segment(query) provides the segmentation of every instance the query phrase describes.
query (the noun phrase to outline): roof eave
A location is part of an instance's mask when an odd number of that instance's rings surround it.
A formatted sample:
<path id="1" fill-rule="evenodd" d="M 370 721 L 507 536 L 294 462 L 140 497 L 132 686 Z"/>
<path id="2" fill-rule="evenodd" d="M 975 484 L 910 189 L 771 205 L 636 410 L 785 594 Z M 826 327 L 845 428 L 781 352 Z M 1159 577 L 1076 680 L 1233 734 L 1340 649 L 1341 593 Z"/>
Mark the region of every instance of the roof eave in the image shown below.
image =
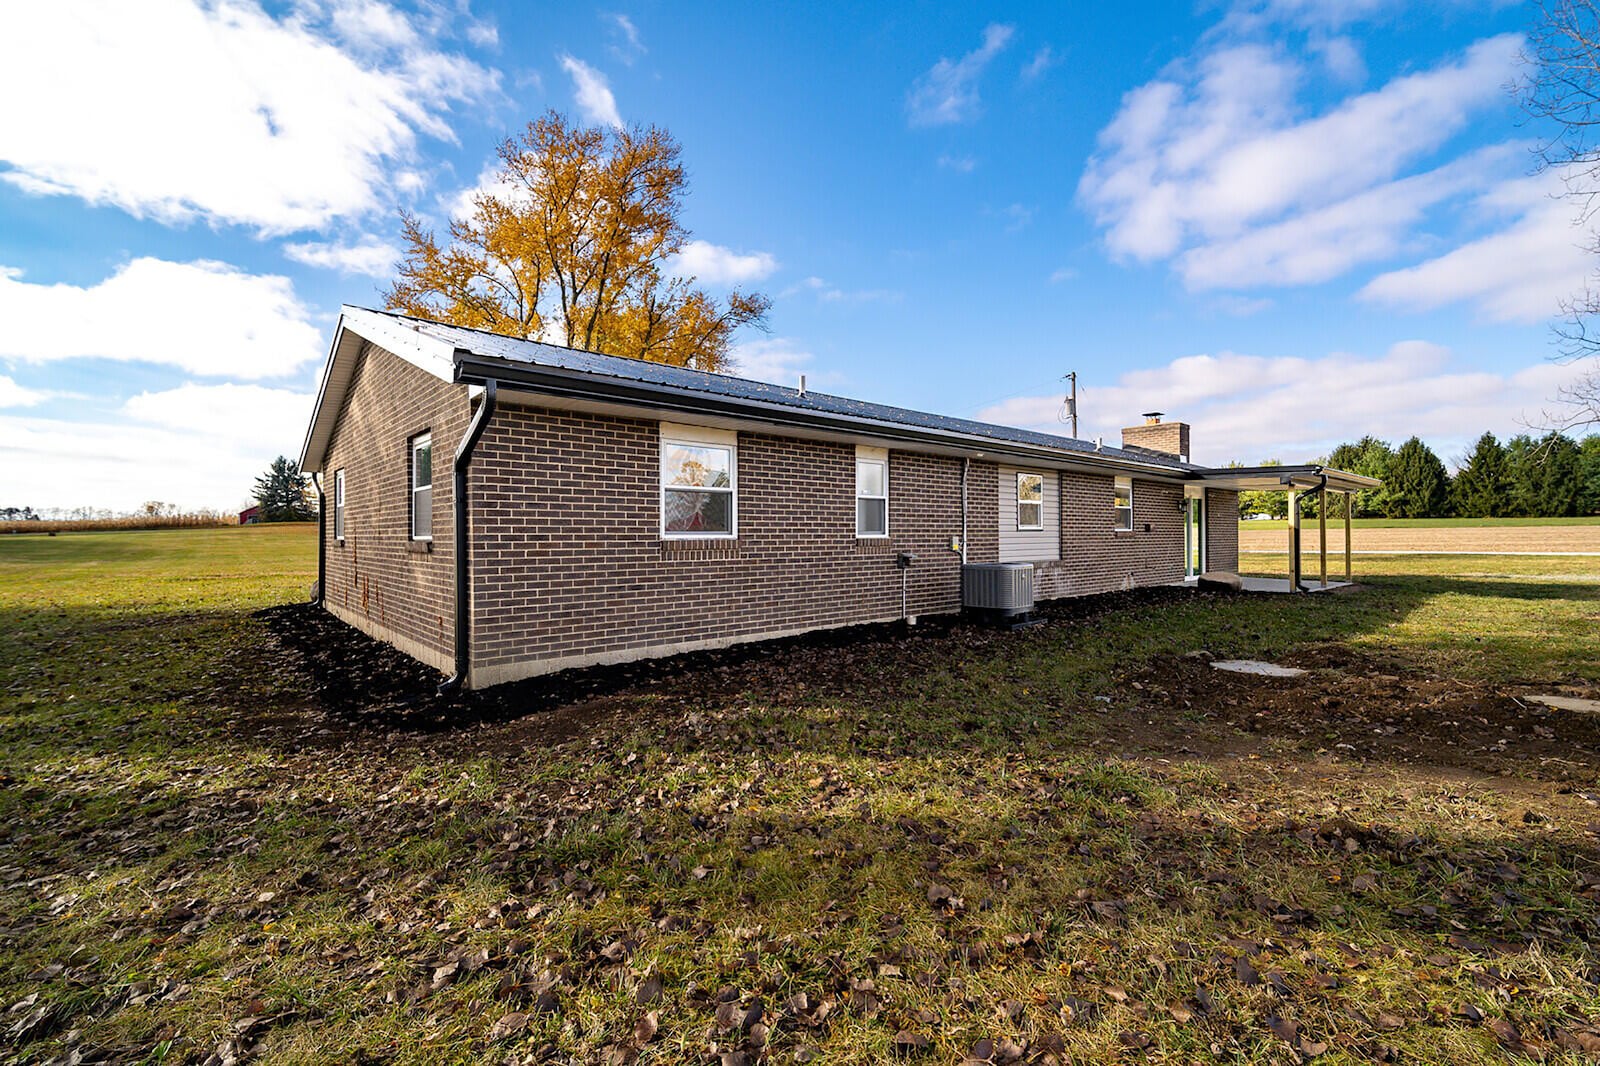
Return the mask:
<path id="1" fill-rule="evenodd" d="M 370 342 L 447 382 L 453 379 L 456 353 L 453 348 L 419 330 L 400 325 L 392 316 L 344 304 L 334 331 L 332 343 L 319 380 L 316 401 L 300 454 L 300 469 L 307 473 L 320 472 L 354 363 L 363 343 Z"/>
<path id="2" fill-rule="evenodd" d="M 457 353 L 455 380 L 460 383 L 481 384 L 492 378 L 509 387 L 556 396 L 628 404 L 666 413 L 684 413 L 747 419 L 773 425 L 822 429 L 908 443 L 933 443 L 979 453 L 1123 470 L 1179 480 L 1193 479 L 1196 470 L 1144 462 L 1093 452 L 1037 446 L 979 435 L 932 429 L 837 413 L 812 411 L 787 405 L 540 365 L 462 351 Z"/>

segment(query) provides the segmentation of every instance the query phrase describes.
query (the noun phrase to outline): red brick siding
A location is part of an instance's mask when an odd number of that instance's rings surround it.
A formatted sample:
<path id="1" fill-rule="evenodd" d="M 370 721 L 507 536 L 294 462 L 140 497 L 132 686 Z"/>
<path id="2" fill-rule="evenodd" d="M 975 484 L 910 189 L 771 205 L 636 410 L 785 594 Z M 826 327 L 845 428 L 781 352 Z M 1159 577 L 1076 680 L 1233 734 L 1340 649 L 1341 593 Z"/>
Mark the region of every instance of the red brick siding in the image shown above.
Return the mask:
<path id="1" fill-rule="evenodd" d="M 325 604 L 335 615 L 445 671 L 451 669 L 453 658 L 452 456 L 469 417 L 466 387 L 446 383 L 386 351 L 368 345 L 357 364 L 335 426 L 323 468 L 323 485 L 327 495 Z M 430 431 L 433 439 L 432 551 L 410 551 L 409 440 L 421 431 Z M 335 471 L 345 470 L 346 511 L 344 543 L 336 540 L 332 510 Z"/>
<path id="2" fill-rule="evenodd" d="M 1239 564 L 1239 504 L 1238 493 L 1234 491 L 1209 489 L 1206 494 L 1206 566 L 1208 570 L 1237 572 Z"/>
<path id="3" fill-rule="evenodd" d="M 894 553 L 907 550 L 918 555 L 908 580 L 908 608 L 912 615 L 955 610 L 959 605 L 959 557 L 948 545 L 960 531 L 960 459 L 890 452 L 890 538 L 861 541 L 854 536 L 854 446 L 740 432 L 737 438 L 738 538 L 733 541 L 664 541 L 659 534 L 659 428 L 655 422 L 502 405 L 480 442 L 469 474 L 473 505 L 473 684 L 486 684 L 577 662 L 622 660 L 665 648 L 721 643 L 785 632 L 899 617 L 901 580 Z"/>

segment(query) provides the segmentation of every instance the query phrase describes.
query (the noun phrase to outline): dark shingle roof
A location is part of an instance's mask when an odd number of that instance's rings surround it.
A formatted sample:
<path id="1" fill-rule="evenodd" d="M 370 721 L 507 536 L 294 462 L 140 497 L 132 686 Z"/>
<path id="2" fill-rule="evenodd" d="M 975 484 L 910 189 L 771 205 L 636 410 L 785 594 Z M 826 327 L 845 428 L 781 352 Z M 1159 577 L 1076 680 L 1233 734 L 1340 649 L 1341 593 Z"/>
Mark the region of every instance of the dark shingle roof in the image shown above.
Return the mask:
<path id="1" fill-rule="evenodd" d="M 802 394 L 796 389 L 755 380 L 584 351 L 405 316 L 391 315 L 422 333 L 477 355 L 727 397 L 780 405 L 803 411 L 867 419 L 940 432 L 980 437 L 1006 443 L 1080 453 L 1090 457 L 1166 467 L 1178 472 L 1204 469 L 1166 454 L 1143 449 L 1099 448 L 1091 441 L 890 406 L 808 390 Z"/>

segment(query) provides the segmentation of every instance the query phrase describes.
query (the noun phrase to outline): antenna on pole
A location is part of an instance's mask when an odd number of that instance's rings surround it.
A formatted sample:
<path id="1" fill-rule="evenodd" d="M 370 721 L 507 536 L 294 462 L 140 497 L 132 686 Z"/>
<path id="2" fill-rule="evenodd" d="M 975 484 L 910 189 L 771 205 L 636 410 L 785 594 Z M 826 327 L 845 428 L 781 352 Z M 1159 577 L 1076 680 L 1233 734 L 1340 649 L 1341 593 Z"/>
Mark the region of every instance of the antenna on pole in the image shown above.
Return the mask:
<path id="1" fill-rule="evenodd" d="M 1078 438 L 1078 410 L 1077 403 L 1076 372 L 1072 371 L 1062 378 L 1070 383 L 1070 391 L 1063 403 L 1063 408 L 1057 420 L 1066 423 L 1070 423 L 1072 438 Z"/>

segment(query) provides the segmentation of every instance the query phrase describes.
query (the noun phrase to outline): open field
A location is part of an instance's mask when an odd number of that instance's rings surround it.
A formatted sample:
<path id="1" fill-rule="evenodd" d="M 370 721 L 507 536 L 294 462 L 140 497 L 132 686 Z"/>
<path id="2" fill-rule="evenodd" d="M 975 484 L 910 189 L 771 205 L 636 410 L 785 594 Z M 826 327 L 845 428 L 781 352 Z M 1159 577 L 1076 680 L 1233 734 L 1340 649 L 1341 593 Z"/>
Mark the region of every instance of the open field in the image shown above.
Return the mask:
<path id="1" fill-rule="evenodd" d="M 1453 528 L 1512 528 L 1534 526 L 1600 526 L 1600 515 L 1573 517 L 1439 518 L 1411 519 L 1397 519 L 1368 517 L 1351 519 L 1356 530 L 1388 528 L 1412 529 Z M 1262 529 L 1279 532 L 1286 530 L 1286 520 L 1241 520 L 1241 529 Z M 1337 523 L 1342 525 L 1343 519 L 1335 513 L 1329 517 L 1330 526 Z"/>
<path id="2" fill-rule="evenodd" d="M 1600 718 L 1533 707 L 1531 691 L 1600 695 L 1600 567 L 1593 558 L 1374 556 L 1357 565 L 1369 588 L 1317 597 L 1214 596 L 1171 588 L 1052 606 L 1047 625 L 1012 635 L 933 620 L 908 635 L 886 626 L 583 679 L 587 697 L 556 707 L 525 686 L 438 715 L 384 687 L 406 671 L 296 608 L 315 570 L 308 530 L 259 528 L 0 539 L 0 1058 L 184 1062 L 653 1061 L 1201 1062 L 1589 1061 L 1600 1031 Z M 1311 668 L 1297 681 L 1226 677 L 1208 667 L 1210 656 L 1260 656 Z M 324 698 L 336 680 L 375 693 L 368 705 Z"/>
<path id="3" fill-rule="evenodd" d="M 1448 520 L 1354 520 L 1351 547 L 1358 552 L 1524 553 L 1535 552 L 1588 552 L 1600 554 L 1600 519 Z M 1240 523 L 1240 550 L 1244 552 L 1284 552 L 1287 542 L 1287 528 L 1284 522 L 1244 521 Z M 1330 553 L 1344 551 L 1343 520 L 1329 516 L 1328 537 Z M 1319 530 L 1315 520 L 1307 520 L 1302 527 L 1302 549 L 1315 552 L 1319 543 Z"/>

